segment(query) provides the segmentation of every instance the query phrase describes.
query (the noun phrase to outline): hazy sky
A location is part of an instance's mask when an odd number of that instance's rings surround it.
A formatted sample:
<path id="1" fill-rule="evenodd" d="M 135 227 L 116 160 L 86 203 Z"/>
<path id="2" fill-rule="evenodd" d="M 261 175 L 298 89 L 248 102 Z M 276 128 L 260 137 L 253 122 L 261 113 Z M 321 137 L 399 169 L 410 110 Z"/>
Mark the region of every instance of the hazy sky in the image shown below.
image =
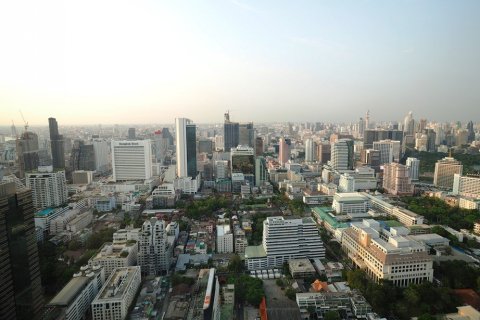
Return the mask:
<path id="1" fill-rule="evenodd" d="M 47 117 L 55 116 L 61 125 L 104 123 L 173 123 L 175 117 L 185 116 L 199 123 L 222 122 L 224 110 L 231 109 L 231 119 L 240 121 L 355 121 L 369 109 L 373 120 L 399 120 L 411 109 L 416 118 L 424 117 L 434 120 L 480 120 L 480 1 L 405 0 L 297 1 L 224 0 L 160 1 L 123 0 L 39 1 L 6 0 L 0 3 L 0 125 L 22 124 L 19 108 L 31 124 L 48 124 Z"/>

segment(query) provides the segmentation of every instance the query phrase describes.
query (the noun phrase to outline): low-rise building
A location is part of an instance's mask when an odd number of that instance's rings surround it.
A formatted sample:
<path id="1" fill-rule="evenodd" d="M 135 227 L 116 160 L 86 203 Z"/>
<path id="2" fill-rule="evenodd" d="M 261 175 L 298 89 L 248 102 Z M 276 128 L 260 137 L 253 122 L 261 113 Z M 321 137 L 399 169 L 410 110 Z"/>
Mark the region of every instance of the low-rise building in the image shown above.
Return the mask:
<path id="1" fill-rule="evenodd" d="M 131 266 L 129 267 L 118 268 L 114 270 L 91 304 L 93 320 L 122 320 L 126 318 L 129 309 L 141 285 L 141 270 L 139 266 Z"/>
<path id="2" fill-rule="evenodd" d="M 337 214 L 358 213 L 363 213 L 367 212 L 370 208 L 370 201 L 367 197 L 360 193 L 338 193 L 334 195 L 332 207 Z"/>
<path id="3" fill-rule="evenodd" d="M 311 277 L 315 276 L 316 272 L 316 271 L 309 259 L 303 259 L 293 259 L 288 261 L 289 269 L 290 272 L 293 278 L 304 278 Z"/>
<path id="4" fill-rule="evenodd" d="M 110 276 L 111 273 L 117 268 L 133 266 L 137 263 L 137 245 L 136 241 L 131 241 L 124 243 L 104 243 L 98 252 L 89 261 L 89 266 L 100 265 L 104 268 L 106 277 Z"/>

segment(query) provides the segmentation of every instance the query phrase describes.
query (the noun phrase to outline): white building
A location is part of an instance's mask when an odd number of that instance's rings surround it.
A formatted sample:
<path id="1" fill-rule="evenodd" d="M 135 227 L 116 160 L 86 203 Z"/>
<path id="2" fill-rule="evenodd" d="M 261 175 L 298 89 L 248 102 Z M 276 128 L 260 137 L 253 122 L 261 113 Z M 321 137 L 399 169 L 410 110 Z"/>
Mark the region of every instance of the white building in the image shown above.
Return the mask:
<path id="1" fill-rule="evenodd" d="M 315 144 L 313 140 L 313 139 L 310 138 L 305 140 L 305 162 L 314 162 L 315 160 Z"/>
<path id="2" fill-rule="evenodd" d="M 72 278 L 54 298 L 47 304 L 46 309 L 51 312 L 60 311 L 59 318 L 67 320 L 80 320 L 85 319 L 90 308 L 91 303 L 105 282 L 105 276 L 103 268 L 99 266 L 88 267 L 86 266 L 82 266 L 80 272 L 74 274 Z"/>
<path id="3" fill-rule="evenodd" d="M 420 160 L 416 158 L 410 157 L 408 157 L 406 161 L 406 165 L 409 171 L 411 180 L 413 181 L 417 181 L 419 178 L 419 172 Z"/>
<path id="4" fill-rule="evenodd" d="M 393 217 L 397 218 L 400 222 L 406 226 L 410 226 L 423 224 L 424 217 L 404 208 L 398 207 L 391 204 L 386 201 L 380 196 L 374 196 L 370 194 L 366 193 L 361 194 L 365 196 L 370 200 L 372 208 Z"/>
<path id="5" fill-rule="evenodd" d="M 68 222 L 66 226 L 66 230 L 71 232 L 73 233 L 77 233 L 81 231 L 86 227 L 92 223 L 93 219 L 93 212 L 89 210 L 87 211 L 77 215 L 75 218 Z"/>
<path id="6" fill-rule="evenodd" d="M 129 242 L 121 243 L 104 243 L 98 252 L 88 262 L 89 266 L 100 265 L 104 268 L 105 272 L 105 276 L 108 278 L 113 271 L 117 268 L 127 267 L 131 266 L 136 265 L 137 261 L 137 244 L 134 240 Z"/>
<path id="7" fill-rule="evenodd" d="M 152 177 L 152 149 L 150 140 L 136 140 L 134 141 L 128 140 L 122 141 L 112 141 L 112 158 L 113 180 L 116 181 L 141 180 L 146 180 Z"/>
<path id="8" fill-rule="evenodd" d="M 348 173 L 345 173 L 340 176 L 340 177 L 338 189 L 339 192 L 343 192 L 350 193 L 355 191 L 355 180 L 354 176 L 353 176 Z"/>
<path id="9" fill-rule="evenodd" d="M 480 198 L 480 176 L 476 175 L 477 176 L 463 176 L 460 174 L 454 174 L 453 189 L 453 194 L 458 195 L 462 197 L 472 198 L 476 199 Z"/>
<path id="10" fill-rule="evenodd" d="M 379 222 L 369 219 L 362 222 L 353 222 L 350 227 L 344 230 L 342 238 L 342 248 L 346 253 L 351 261 L 359 268 L 365 270 L 367 276 L 375 281 L 386 280 L 392 281 L 395 286 L 406 287 L 410 284 L 419 284 L 423 282 L 433 280 L 433 260 L 428 254 L 426 246 L 410 238 L 400 235 L 392 235 L 391 229 L 389 234 L 385 232 L 380 226 Z"/>
<path id="11" fill-rule="evenodd" d="M 373 150 L 380 150 L 380 164 L 390 163 L 394 161 L 397 162 L 399 161 L 401 154 L 401 145 L 400 141 L 390 140 L 382 140 L 373 142 Z"/>
<path id="12" fill-rule="evenodd" d="M 130 266 L 132 267 L 118 268 L 112 273 L 91 304 L 93 320 L 122 320 L 126 318 L 129 309 L 141 284 L 141 272 L 140 267 L 136 266 Z"/>
<path id="13" fill-rule="evenodd" d="M 142 226 L 142 230 L 139 234 L 138 259 L 138 264 L 141 268 L 142 274 L 149 275 L 158 275 L 162 273 L 168 272 L 170 265 L 173 247 L 168 243 L 168 238 L 165 221 L 152 218 L 144 222 Z"/>
<path id="14" fill-rule="evenodd" d="M 437 187 L 442 187 L 450 190 L 453 186 L 454 179 L 454 175 L 457 174 L 462 175 L 463 169 L 463 165 L 458 161 L 451 157 L 447 157 L 438 161 L 435 165 L 434 180 L 433 184 Z"/>
<path id="15" fill-rule="evenodd" d="M 337 214 L 360 213 L 366 213 L 370 208 L 370 201 L 367 197 L 360 193 L 336 193 L 333 198 L 333 202 L 332 207 Z"/>
<path id="16" fill-rule="evenodd" d="M 68 201 L 67 187 L 65 175 L 65 171 L 58 171 L 54 172 L 46 172 L 26 173 L 26 186 L 32 190 L 32 196 L 35 209 L 39 210 L 51 207 L 58 207 L 64 204 Z"/>
<path id="17" fill-rule="evenodd" d="M 217 253 L 233 253 L 234 251 L 234 247 L 233 234 L 231 231 L 230 225 L 226 224 L 222 225 L 217 225 L 216 228 L 217 235 L 216 244 Z"/>
<path id="18" fill-rule="evenodd" d="M 312 259 L 325 257 L 325 250 L 316 223 L 311 217 L 298 219 L 289 219 L 287 220 L 282 217 L 268 217 L 263 223 L 263 234 L 262 245 L 258 246 L 250 246 L 245 249 L 245 253 L 246 265 L 249 270 L 270 268 L 275 267 L 280 267 L 291 259 L 306 258 Z"/>
<path id="19" fill-rule="evenodd" d="M 62 217 L 65 213 L 69 211 L 71 209 L 68 207 L 64 207 L 60 208 L 55 208 L 57 209 L 47 208 L 42 210 L 35 213 L 34 218 L 35 222 L 35 226 L 38 227 L 42 228 L 45 232 L 50 230 L 50 226 L 52 222 L 53 221 L 59 217 Z"/>

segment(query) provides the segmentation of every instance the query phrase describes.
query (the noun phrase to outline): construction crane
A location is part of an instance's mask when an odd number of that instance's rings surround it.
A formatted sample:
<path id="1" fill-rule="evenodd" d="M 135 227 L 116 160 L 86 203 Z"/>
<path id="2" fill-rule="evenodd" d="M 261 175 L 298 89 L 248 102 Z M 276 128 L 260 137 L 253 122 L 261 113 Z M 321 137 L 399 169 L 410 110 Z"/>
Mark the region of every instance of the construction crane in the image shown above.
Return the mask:
<path id="1" fill-rule="evenodd" d="M 28 123 L 25 119 L 23 114 L 21 110 L 19 110 L 19 111 L 24 122 L 25 133 L 26 132 L 27 132 L 28 127 Z"/>

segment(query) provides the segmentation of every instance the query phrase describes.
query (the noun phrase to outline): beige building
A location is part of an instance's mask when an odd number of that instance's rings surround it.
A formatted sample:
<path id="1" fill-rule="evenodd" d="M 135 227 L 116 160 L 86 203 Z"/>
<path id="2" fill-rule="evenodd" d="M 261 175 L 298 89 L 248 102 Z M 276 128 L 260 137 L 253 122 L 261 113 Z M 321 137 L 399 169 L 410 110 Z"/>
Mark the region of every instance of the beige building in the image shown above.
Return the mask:
<path id="1" fill-rule="evenodd" d="M 414 187 L 411 181 L 409 170 L 406 166 L 401 164 L 395 163 L 384 164 L 383 183 L 383 188 L 389 193 L 395 195 L 413 195 Z"/>
<path id="2" fill-rule="evenodd" d="M 352 223 L 350 228 L 346 229 L 343 233 L 342 242 L 342 248 L 346 253 L 351 261 L 359 268 L 365 271 L 368 276 L 375 281 L 386 280 L 392 281 L 395 286 L 405 287 L 411 284 L 417 284 L 427 281 L 432 281 L 433 277 L 433 260 L 428 254 L 426 246 L 401 234 L 402 232 L 395 233 L 395 228 L 390 228 L 390 232 L 387 232 L 381 228 L 379 222 L 370 219 Z"/>
<path id="3" fill-rule="evenodd" d="M 89 266 L 93 266 L 98 265 L 103 266 L 105 272 L 105 276 L 109 277 L 110 275 L 116 268 L 127 267 L 135 265 L 137 261 L 137 245 L 136 241 L 121 244 L 119 243 L 105 243 L 98 252 L 98 253 L 89 260 Z"/>
<path id="4" fill-rule="evenodd" d="M 454 182 L 454 175 L 457 174 L 462 175 L 463 169 L 463 165 L 458 161 L 451 157 L 446 157 L 438 161 L 435 166 L 434 180 L 434 184 L 436 187 L 440 187 L 448 189 L 452 189 Z"/>

